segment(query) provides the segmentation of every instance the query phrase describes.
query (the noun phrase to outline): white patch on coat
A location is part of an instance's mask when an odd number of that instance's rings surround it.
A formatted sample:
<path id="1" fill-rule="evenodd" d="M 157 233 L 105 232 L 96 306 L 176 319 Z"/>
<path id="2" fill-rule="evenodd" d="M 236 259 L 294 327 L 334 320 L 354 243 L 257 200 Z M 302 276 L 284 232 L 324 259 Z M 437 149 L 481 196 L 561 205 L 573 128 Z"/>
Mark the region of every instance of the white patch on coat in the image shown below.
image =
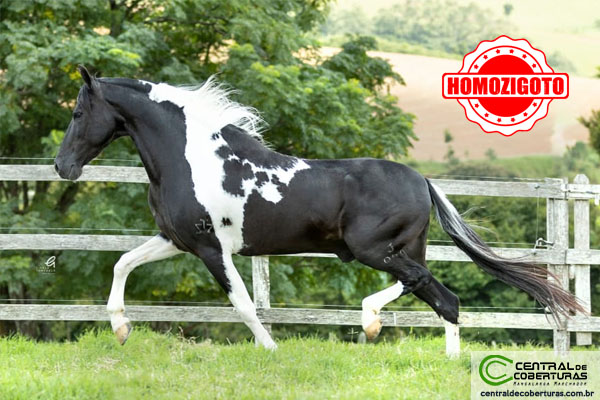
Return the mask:
<path id="1" fill-rule="evenodd" d="M 256 178 L 242 181 L 244 196 L 237 196 L 227 192 L 222 188 L 225 175 L 223 166 L 225 161 L 216 154 L 216 150 L 228 144 L 221 135 L 213 140 L 212 135 L 219 132 L 224 126 L 231 124 L 244 130 L 250 135 L 259 139 L 262 121 L 253 109 L 228 100 L 228 93 L 211 78 L 199 88 L 181 88 L 162 83 L 158 84 L 142 81 L 146 84 L 150 84 L 152 88 L 149 94 L 150 99 L 156 102 L 168 101 L 182 108 L 185 117 L 186 135 L 185 157 L 190 165 L 195 196 L 197 200 L 208 212 L 212 220 L 216 235 L 221 244 L 223 252 L 237 253 L 244 247 L 243 239 L 244 207 L 250 194 L 256 190 L 267 202 L 278 203 L 282 198 L 277 186 L 270 182 L 264 182 L 260 188 L 256 184 Z M 287 169 L 279 168 L 264 168 L 255 165 L 246 160 L 241 160 L 250 165 L 254 174 L 261 171 L 276 176 L 282 184 L 288 185 L 298 171 L 310 168 L 306 162 L 296 158 L 293 166 Z M 226 227 L 221 226 L 222 218 L 228 218 L 232 224 Z"/>

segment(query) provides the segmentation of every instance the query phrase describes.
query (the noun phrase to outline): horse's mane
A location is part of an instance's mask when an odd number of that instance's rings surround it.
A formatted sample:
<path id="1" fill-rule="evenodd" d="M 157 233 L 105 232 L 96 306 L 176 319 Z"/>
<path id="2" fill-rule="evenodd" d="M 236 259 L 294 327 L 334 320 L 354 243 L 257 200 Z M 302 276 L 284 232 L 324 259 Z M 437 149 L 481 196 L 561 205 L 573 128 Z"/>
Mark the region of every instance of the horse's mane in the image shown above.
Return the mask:
<path id="1" fill-rule="evenodd" d="M 188 92 L 189 96 L 183 96 L 187 106 L 196 110 L 207 120 L 211 120 L 214 127 L 218 130 L 226 125 L 231 124 L 243 130 L 253 137 L 262 140 L 262 132 L 265 126 L 265 122 L 260 116 L 257 110 L 251 107 L 245 106 L 230 99 L 230 95 L 235 91 L 218 82 L 213 75 L 201 85 L 193 86 L 179 86 L 174 88 L 184 93 Z"/>
<path id="2" fill-rule="evenodd" d="M 230 99 L 230 95 L 235 92 L 217 81 L 214 76 L 212 76 L 201 85 L 191 85 L 173 86 L 166 83 L 154 83 L 146 81 L 123 78 L 99 78 L 98 80 L 104 83 L 116 85 L 142 91 L 147 91 L 147 84 L 151 85 L 152 89 L 149 94 L 151 99 L 158 102 L 169 101 L 181 107 L 185 107 L 187 111 L 194 110 L 193 117 L 202 118 L 202 124 L 207 126 L 211 132 L 217 132 L 226 125 L 231 124 L 243 130 L 252 137 L 262 141 L 262 132 L 266 124 L 256 109 L 238 103 Z"/>

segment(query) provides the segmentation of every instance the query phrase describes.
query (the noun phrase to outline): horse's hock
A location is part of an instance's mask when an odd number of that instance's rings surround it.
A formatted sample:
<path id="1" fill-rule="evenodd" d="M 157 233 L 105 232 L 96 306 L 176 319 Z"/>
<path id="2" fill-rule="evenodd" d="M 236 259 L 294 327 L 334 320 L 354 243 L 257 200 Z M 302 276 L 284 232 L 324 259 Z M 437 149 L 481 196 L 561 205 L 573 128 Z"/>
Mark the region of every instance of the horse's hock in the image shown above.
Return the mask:
<path id="1" fill-rule="evenodd" d="M 590 184 L 585 175 L 578 175 L 571 184 L 565 179 L 548 179 L 537 181 L 502 182 L 498 181 L 473 181 L 438 179 L 431 180 L 449 195 L 534 198 L 547 200 L 547 229 L 545 241 L 539 241 L 533 249 L 515 248 L 492 248 L 500 255 L 506 257 L 526 257 L 537 264 L 547 264 L 564 288 L 568 290 L 570 281 L 574 279 L 575 294 L 591 314 L 590 265 L 600 264 L 600 250 L 590 250 L 589 207 L 592 199 L 597 206 L 600 199 L 600 185 Z M 576 332 L 576 345 L 591 345 L 591 332 L 600 332 L 600 317 L 576 315 L 568 319 L 559 319 L 557 325 L 543 313 L 481 312 L 461 312 L 458 326 L 446 323 L 433 312 L 415 311 L 385 311 L 380 314 L 382 326 L 445 327 L 447 355 L 456 355 L 459 351 L 459 328 L 501 328 L 554 330 L 554 351 L 565 352 L 569 350 L 571 332 Z M 357 310 L 312 309 L 300 308 L 271 308 L 269 301 L 269 257 L 253 257 L 253 276 L 254 298 L 260 320 L 266 324 L 316 324 L 361 326 L 361 312 Z M 0 234 L 0 250 L 58 250 L 127 251 L 147 241 L 150 237 L 126 235 L 7 234 Z M 37 320 L 106 321 L 110 319 L 102 305 L 28 304 L 0 304 L 0 320 Z M 238 322 L 242 321 L 232 307 L 183 306 L 128 306 L 128 317 L 133 321 Z M 89 181 L 148 183 L 144 168 L 129 167 L 87 166 L 79 180 Z M 50 165 L 0 165 L 0 181 L 61 181 Z M 472 262 L 465 254 L 454 246 L 429 245 L 427 251 L 427 260 Z M 569 200 L 574 200 L 574 246 L 569 248 Z M 295 254 L 288 257 L 337 257 L 332 254 Z"/>

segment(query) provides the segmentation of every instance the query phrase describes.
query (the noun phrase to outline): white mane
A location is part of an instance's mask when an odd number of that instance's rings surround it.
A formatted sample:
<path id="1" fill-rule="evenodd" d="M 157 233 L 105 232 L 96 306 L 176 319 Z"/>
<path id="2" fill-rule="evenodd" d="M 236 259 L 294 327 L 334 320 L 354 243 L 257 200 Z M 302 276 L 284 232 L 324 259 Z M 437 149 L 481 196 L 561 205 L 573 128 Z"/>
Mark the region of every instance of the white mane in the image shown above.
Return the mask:
<path id="1" fill-rule="evenodd" d="M 205 127 L 205 132 L 215 133 L 225 126 L 231 124 L 245 131 L 251 136 L 261 140 L 265 123 L 254 108 L 246 106 L 230 100 L 229 96 L 233 91 L 226 88 L 216 80 L 212 75 L 205 83 L 199 86 L 172 86 L 165 83 L 156 84 L 143 81 L 141 82 L 152 85 L 152 89 L 149 95 L 151 100 L 159 102 L 167 100 L 185 109 L 187 117 L 191 116 L 196 119 Z"/>

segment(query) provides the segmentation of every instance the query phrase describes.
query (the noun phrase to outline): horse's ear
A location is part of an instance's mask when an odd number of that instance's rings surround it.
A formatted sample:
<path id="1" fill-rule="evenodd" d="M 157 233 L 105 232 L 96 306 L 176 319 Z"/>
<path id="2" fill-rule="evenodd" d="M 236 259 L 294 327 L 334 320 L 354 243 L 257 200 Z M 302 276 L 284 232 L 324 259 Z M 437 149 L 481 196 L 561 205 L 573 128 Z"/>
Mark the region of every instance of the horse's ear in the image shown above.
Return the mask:
<path id="1" fill-rule="evenodd" d="M 82 78 L 89 89 L 92 89 L 92 79 L 93 79 L 86 68 L 82 65 L 78 65 L 78 70 Z"/>

